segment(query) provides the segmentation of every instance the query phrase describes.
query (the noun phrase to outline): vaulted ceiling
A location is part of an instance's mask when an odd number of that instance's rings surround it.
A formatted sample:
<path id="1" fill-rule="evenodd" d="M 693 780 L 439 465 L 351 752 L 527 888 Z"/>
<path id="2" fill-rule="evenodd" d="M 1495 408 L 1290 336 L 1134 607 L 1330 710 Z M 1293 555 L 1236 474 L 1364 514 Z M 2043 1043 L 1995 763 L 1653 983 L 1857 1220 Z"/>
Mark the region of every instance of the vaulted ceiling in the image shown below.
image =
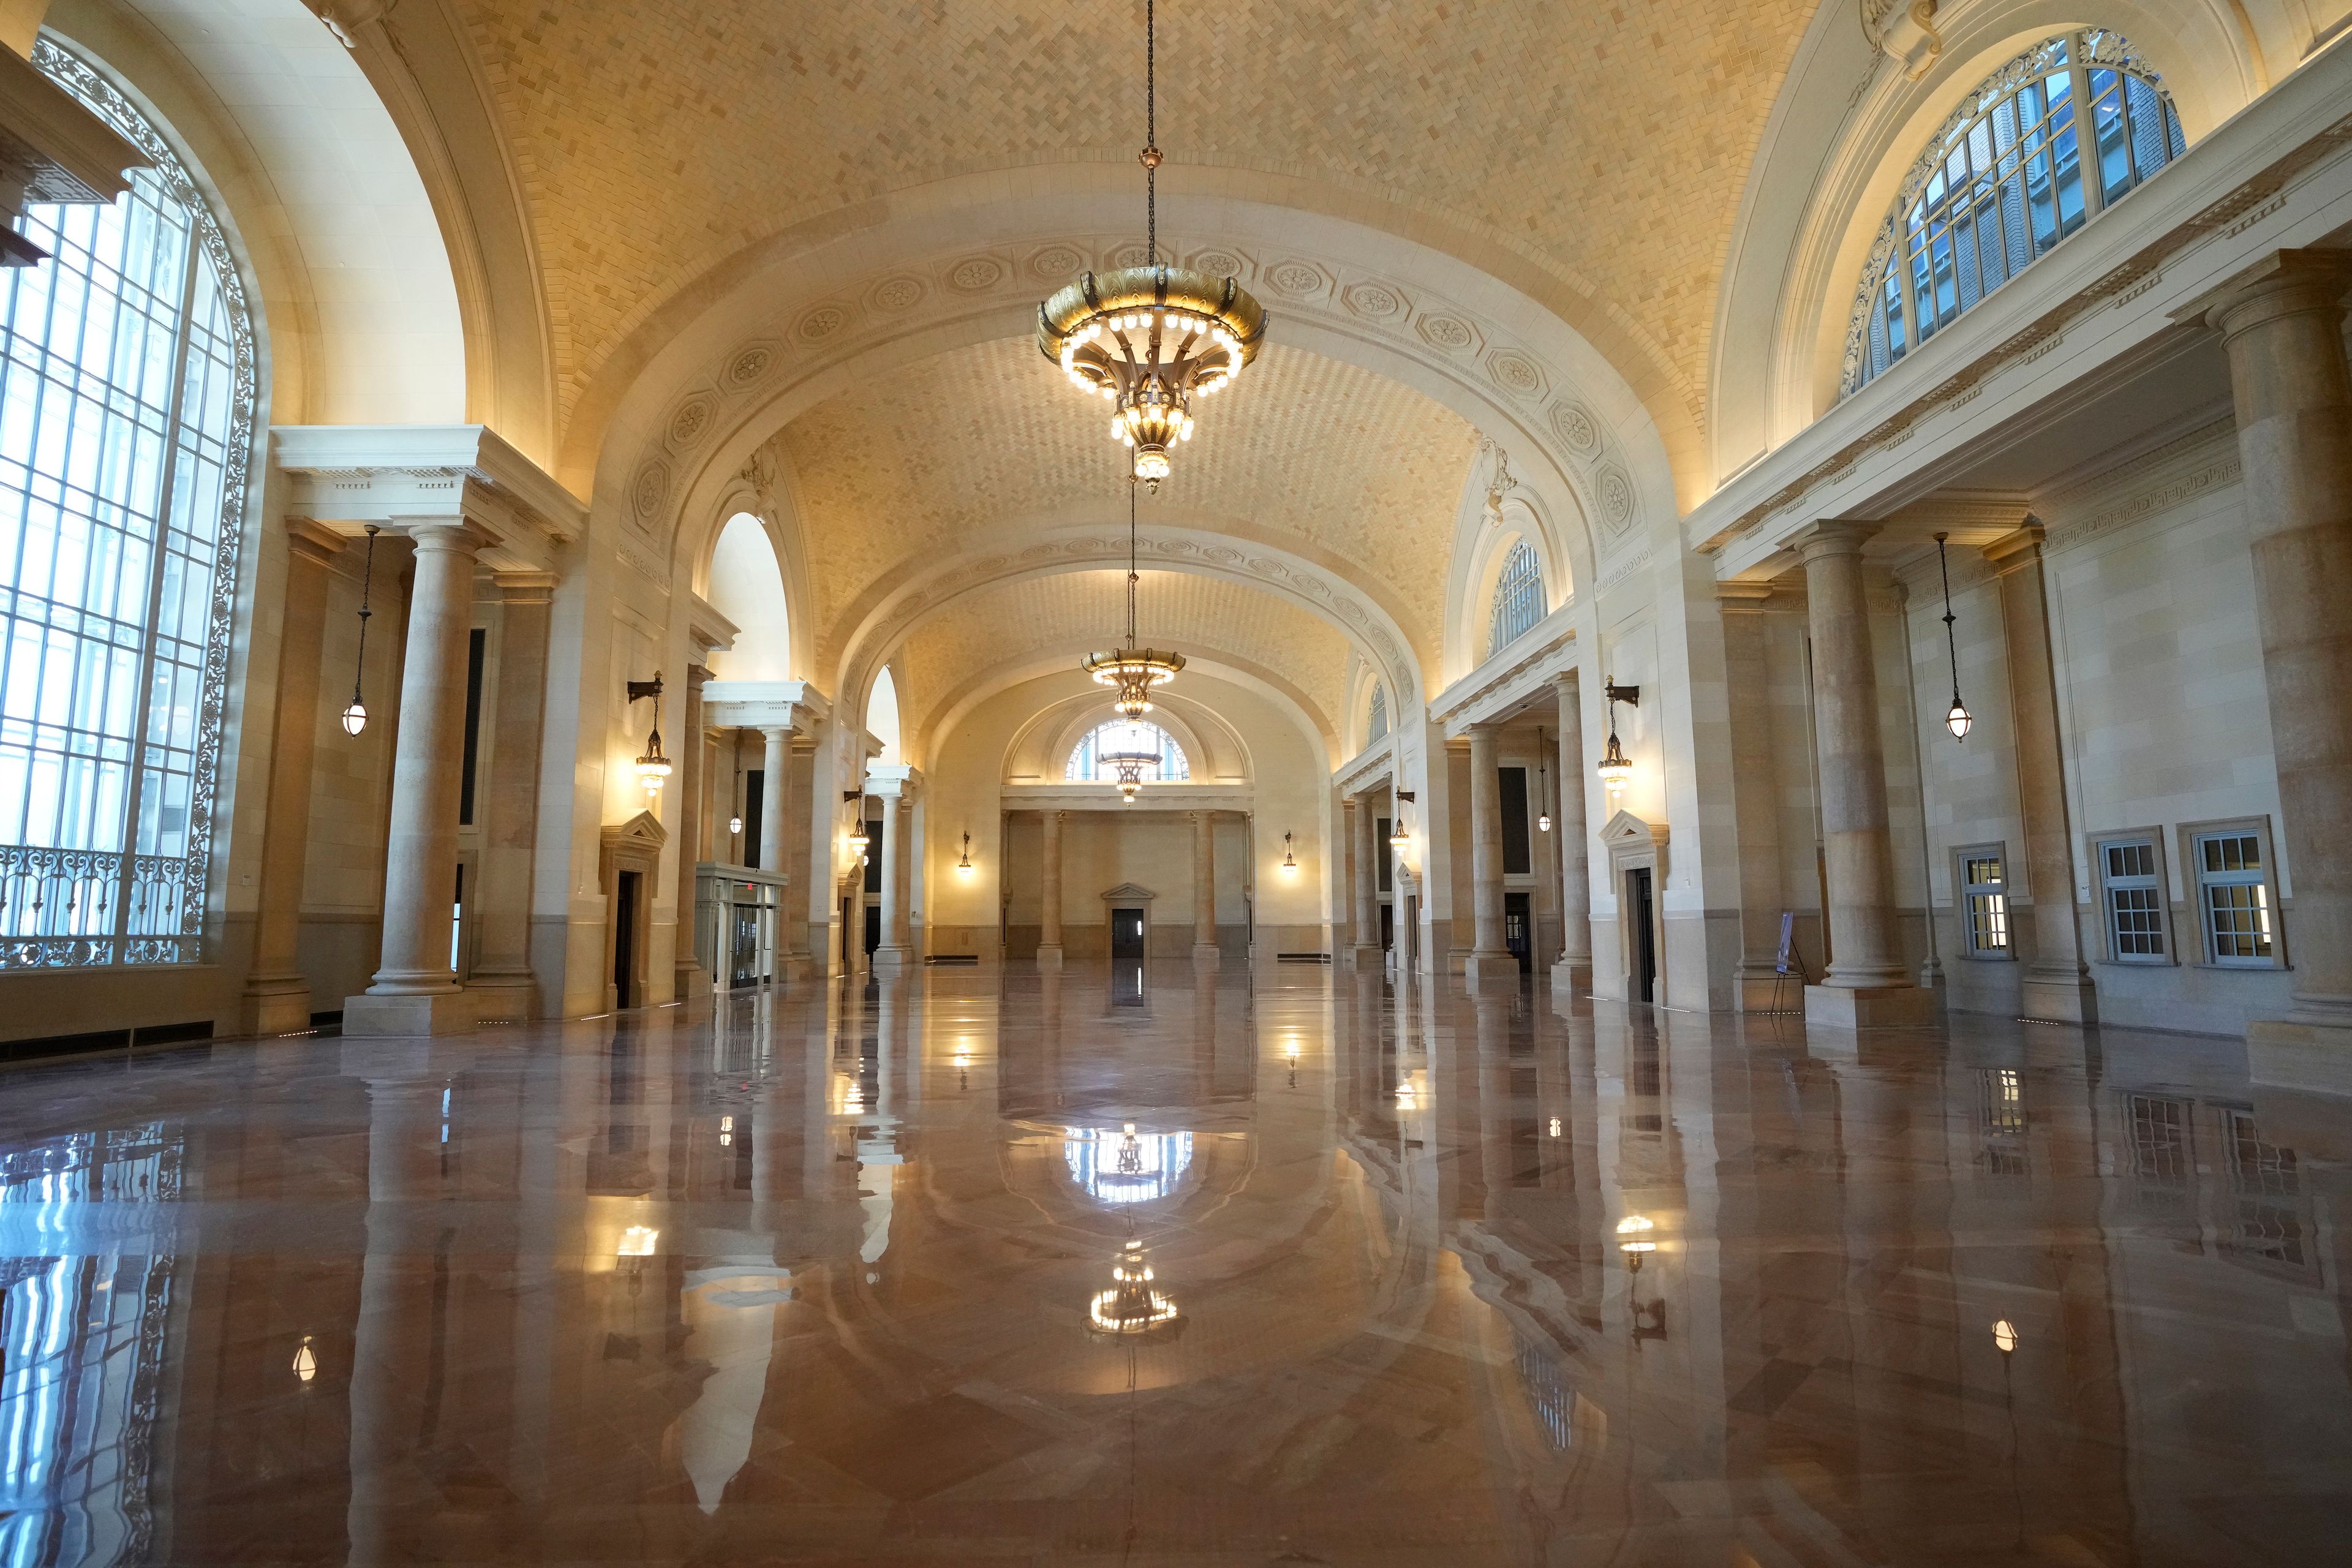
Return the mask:
<path id="1" fill-rule="evenodd" d="M 888 5 L 788 0 L 458 0 L 511 139 L 549 284 L 559 384 L 565 405 L 632 324 L 720 260 L 780 229 L 953 174 L 1055 163 L 1130 163 L 1141 140 L 1141 5 L 1060 0 L 920 0 Z M 1751 153 L 1811 7 L 1799 0 L 1729 0 L 1709 6 L 1601 5 L 1595 0 L 1369 0 L 1341 6 L 1304 0 L 1232 0 L 1160 11 L 1160 132 L 1172 209 L 1219 168 L 1300 180 L 1346 199 L 1366 198 L 1511 248 L 1595 299 L 1689 388 L 1703 383 L 1718 271 Z"/>
<path id="2" fill-rule="evenodd" d="M 1125 613 L 1125 573 L 1097 570 L 1060 574 L 993 585 L 961 596 L 931 616 L 908 639 L 900 665 L 906 716 L 917 732 L 994 672 L 1007 669 L 1029 651 L 1116 647 L 1122 631 Z M 1346 638 L 1322 620 L 1265 590 L 1189 574 L 1146 570 L 1139 585 L 1142 640 L 1263 678 L 1307 708 L 1310 721 L 1335 727 L 1340 719 L 1349 651 Z"/>
<path id="3" fill-rule="evenodd" d="M 957 349 L 862 383 L 820 404 L 790 425 L 780 438 L 793 472 L 819 624 L 837 637 L 845 618 L 912 573 L 957 552 L 1017 552 L 1043 523 L 1081 517 L 1099 526 L 1124 524 L 1126 449 L 1108 437 L 1106 405 L 1078 395 L 1025 338 Z M 1464 419 L 1418 393 L 1370 372 L 1276 343 L 1227 391 L 1204 405 L 1196 438 L 1181 446 L 1162 499 L 1140 503 L 1146 524 L 1181 515 L 1334 562 L 1376 584 L 1415 640 L 1433 648 L 1440 637 L 1454 521 L 1479 437 Z"/>

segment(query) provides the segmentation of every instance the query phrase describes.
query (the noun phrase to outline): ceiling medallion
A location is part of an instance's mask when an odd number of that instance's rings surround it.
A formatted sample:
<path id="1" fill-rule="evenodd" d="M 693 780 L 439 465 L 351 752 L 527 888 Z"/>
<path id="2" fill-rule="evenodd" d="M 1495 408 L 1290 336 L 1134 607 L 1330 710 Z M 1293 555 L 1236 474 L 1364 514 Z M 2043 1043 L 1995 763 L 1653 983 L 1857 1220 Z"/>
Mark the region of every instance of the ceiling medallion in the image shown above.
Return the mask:
<path id="1" fill-rule="evenodd" d="M 1115 688 L 1115 709 L 1130 726 L 1139 725 L 1152 708 L 1150 690 L 1172 679 L 1186 665 L 1180 652 L 1137 647 L 1137 596 L 1139 584 L 1135 479 L 1129 477 L 1130 564 L 1127 579 L 1127 628 L 1123 647 L 1087 654 L 1080 666 L 1098 683 Z M 1102 752 L 1099 761 L 1115 768 L 1122 797 L 1132 805 L 1146 768 L 1157 769 L 1163 759 L 1157 750 L 1138 744 L 1116 752 Z"/>
<path id="2" fill-rule="evenodd" d="M 1234 279 L 1160 263 L 1156 235 L 1156 171 L 1163 158 L 1156 145 L 1155 15 L 1147 0 L 1147 143 L 1139 157 L 1147 174 L 1147 265 L 1085 274 L 1039 304 L 1037 340 L 1042 353 L 1060 365 L 1074 385 L 1114 403 L 1111 435 L 1132 451 L 1131 473 L 1155 493 L 1171 470 L 1170 448 L 1193 433 L 1193 400 L 1218 392 L 1255 358 L 1266 332 L 1266 313 Z"/>

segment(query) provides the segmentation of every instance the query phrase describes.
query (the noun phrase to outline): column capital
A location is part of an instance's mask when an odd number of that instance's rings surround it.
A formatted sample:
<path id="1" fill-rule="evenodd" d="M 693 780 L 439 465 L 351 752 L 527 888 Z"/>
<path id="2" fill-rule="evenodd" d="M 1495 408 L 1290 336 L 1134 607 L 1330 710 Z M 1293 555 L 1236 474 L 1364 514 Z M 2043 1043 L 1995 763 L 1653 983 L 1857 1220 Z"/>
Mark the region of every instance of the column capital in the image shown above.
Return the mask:
<path id="1" fill-rule="evenodd" d="M 2038 519 L 2029 516 L 2020 526 L 1982 547 L 1983 556 L 1993 566 L 1996 575 L 2001 575 L 2040 562 L 2046 537 L 2046 529 Z"/>
<path id="2" fill-rule="evenodd" d="M 558 580 L 555 573 L 537 571 L 499 571 L 492 574 L 492 580 L 501 601 L 509 605 L 550 603 Z"/>
<path id="3" fill-rule="evenodd" d="M 1763 610 L 1776 591 L 1773 582 L 1735 579 L 1717 582 L 1715 592 L 1721 614 L 1756 613 Z"/>
<path id="4" fill-rule="evenodd" d="M 299 560 L 324 565 L 341 552 L 347 542 L 345 536 L 327 525 L 307 516 L 289 515 L 283 520 L 290 555 Z"/>
<path id="5" fill-rule="evenodd" d="M 689 663 L 686 671 L 686 679 L 690 690 L 700 687 L 712 678 L 713 673 L 708 667 L 698 663 Z"/>
<path id="6" fill-rule="evenodd" d="M 438 552 L 461 554 L 472 559 L 492 542 L 464 517 L 444 519 L 404 520 L 400 525 L 419 552 Z"/>
<path id="7" fill-rule="evenodd" d="M 1557 694 L 1565 700 L 1580 691 L 1580 671 L 1577 668 L 1571 668 L 1553 673 L 1551 683 Z"/>
<path id="8" fill-rule="evenodd" d="M 1784 546 L 1808 564 L 1817 559 L 1843 554 L 1858 554 L 1864 542 L 1881 531 L 1885 525 L 1877 521 L 1826 519 L 1802 524 L 1782 542 Z"/>
<path id="9" fill-rule="evenodd" d="M 2273 252 L 2174 314 L 2175 320 L 2201 319 L 2226 339 L 2284 315 L 2339 312 L 2347 285 L 2352 285 L 2352 252 L 2296 248 Z"/>

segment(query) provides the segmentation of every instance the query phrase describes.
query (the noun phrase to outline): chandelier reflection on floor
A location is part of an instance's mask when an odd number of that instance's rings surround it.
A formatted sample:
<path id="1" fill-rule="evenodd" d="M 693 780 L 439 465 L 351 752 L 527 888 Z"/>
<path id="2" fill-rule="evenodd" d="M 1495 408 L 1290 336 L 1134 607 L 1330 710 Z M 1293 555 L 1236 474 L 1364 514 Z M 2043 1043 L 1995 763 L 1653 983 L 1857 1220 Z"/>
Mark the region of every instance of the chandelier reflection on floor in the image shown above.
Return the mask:
<path id="1" fill-rule="evenodd" d="M 1107 1204 L 1123 1205 L 1154 1201 L 1171 1194 L 1192 1159 L 1192 1135 L 1188 1131 L 1141 1134 L 1130 1121 L 1117 1135 L 1098 1129 L 1069 1128 L 1064 1133 L 1065 1158 L 1072 1177 L 1092 1198 Z"/>
<path id="2" fill-rule="evenodd" d="M 1156 171 L 1163 159 L 1156 144 L 1156 14 L 1147 2 L 1147 139 L 1139 158 L 1147 172 L 1147 265 L 1082 275 L 1039 305 L 1037 343 L 1076 388 L 1114 403 L 1110 435 L 1132 450 L 1131 474 L 1155 492 L 1171 470 L 1170 447 L 1193 434 L 1193 400 L 1214 395 L 1254 359 L 1265 333 L 1266 319 L 1262 307 L 1234 279 L 1160 264 L 1156 235 Z"/>
<path id="3" fill-rule="evenodd" d="M 1131 1338 L 1141 1336 L 1166 1337 L 1181 1331 L 1182 1320 L 1172 1300 L 1153 1287 L 1155 1276 L 1139 1240 L 1130 1239 L 1124 1244 L 1112 1268 L 1113 1289 L 1096 1293 L 1089 1305 L 1089 1329 L 1097 1333 Z"/>

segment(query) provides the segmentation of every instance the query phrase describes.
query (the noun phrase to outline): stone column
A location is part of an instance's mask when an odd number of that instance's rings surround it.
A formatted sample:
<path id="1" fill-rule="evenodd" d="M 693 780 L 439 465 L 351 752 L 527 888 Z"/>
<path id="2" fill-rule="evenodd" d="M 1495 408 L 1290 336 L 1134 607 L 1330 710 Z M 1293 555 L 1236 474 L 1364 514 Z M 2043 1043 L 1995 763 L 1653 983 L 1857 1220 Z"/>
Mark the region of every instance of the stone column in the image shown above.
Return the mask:
<path id="1" fill-rule="evenodd" d="M 1190 812 L 1194 830 L 1194 899 L 1192 958 L 1196 963 L 1214 966 L 1220 963 L 1217 937 L 1214 876 L 1214 813 L 1203 811 Z"/>
<path id="2" fill-rule="evenodd" d="M 1504 932 L 1504 874 L 1498 761 L 1499 732 L 1493 724 L 1475 724 L 1468 729 L 1471 805 L 1474 948 L 1465 960 L 1465 975 L 1471 982 L 1518 979 L 1518 962 L 1506 945 Z"/>
<path id="3" fill-rule="evenodd" d="M 1735 1005 L 1741 1011 L 1768 1010 L 1794 999 L 1796 983 L 1778 974 L 1778 917 L 1783 905 L 1778 826 L 1779 795 L 1774 770 L 1764 608 L 1773 591 L 1769 583 L 1736 582 L 1716 585 L 1725 645 L 1730 772 L 1728 779 L 1738 853 L 1741 954 L 1735 970 Z"/>
<path id="4" fill-rule="evenodd" d="M 489 761 L 476 911 L 481 932 L 480 959 L 468 983 L 480 1019 L 521 1020 L 537 1013 L 530 954 L 530 926 L 549 626 L 554 574 L 539 573 L 500 573 L 495 578 L 501 603 L 496 703 L 496 733 L 488 737 Z"/>
<path id="5" fill-rule="evenodd" d="M 243 1003 L 243 1026 L 249 1035 L 265 1036 L 304 1030 L 310 1025 L 310 984 L 299 964 L 299 943 L 318 717 L 322 634 L 330 563 L 344 544 L 341 536 L 310 519 L 290 516 L 286 522 L 289 553 L 275 706 L 276 731 L 269 768 L 254 948 Z"/>
<path id="6" fill-rule="evenodd" d="M 412 526 L 415 552 L 394 773 L 383 900 L 381 964 L 367 993 L 347 999 L 342 1030 L 345 1037 L 469 1033 L 475 1025 L 475 1001 L 458 986 L 450 961 L 474 567 L 481 541 L 461 521 Z"/>
<path id="7" fill-rule="evenodd" d="M 2235 280 L 2213 303 L 2207 319 L 2221 332 L 2230 363 L 2286 862 L 2292 879 L 2293 1006 L 2286 1018 L 2251 1025 L 2247 1047 L 2256 1081 L 2336 1094 L 2352 1093 L 2352 382 L 2341 331 L 2346 258 L 2334 253 L 2285 250 Z"/>
<path id="8" fill-rule="evenodd" d="M 2096 1022 L 2096 992 L 2083 961 L 2073 845 L 2047 605 L 2041 523 L 2031 521 L 1985 551 L 1998 575 L 2011 702 L 2027 888 L 2032 899 L 2033 956 L 2021 973 L 2021 1003 L 2025 1016 L 2084 1024 Z"/>
<path id="9" fill-rule="evenodd" d="M 881 942 L 872 958 L 877 972 L 900 972 L 911 962 L 908 910 L 908 815 L 905 784 L 900 782 L 882 795 L 883 813 L 881 896 L 882 903 Z"/>
<path id="10" fill-rule="evenodd" d="M 1578 986 L 1591 988 L 1591 954 L 1589 847 L 1592 835 L 1587 817 L 1586 787 L 1590 764 L 1583 753 L 1580 681 L 1573 671 L 1556 676 L 1553 683 L 1558 710 L 1558 765 L 1560 811 L 1559 834 L 1563 948 L 1552 970 L 1554 992 L 1566 993 Z"/>
<path id="11" fill-rule="evenodd" d="M 1804 525 L 1789 542 L 1806 569 L 1813 666 L 1814 701 L 1832 961 L 1823 984 L 1805 988 L 1807 1022 L 1843 1027 L 1923 1024 L 1931 1017 L 1935 995 L 1910 984 L 1899 952 L 1893 892 L 1893 859 L 1874 658 L 1861 554 L 1862 543 L 1881 526 L 1873 522 L 1822 521 Z"/>
<path id="12" fill-rule="evenodd" d="M 819 826 L 810 816 L 793 819 L 788 815 L 791 845 L 785 868 L 791 881 L 783 899 L 782 968 L 788 981 L 808 979 L 820 969 L 811 950 L 810 899 L 816 889 L 813 882 L 814 847 Z M 790 799 L 806 802 L 804 808 L 813 815 L 818 808 L 814 782 L 815 744 L 803 738 L 796 741 L 788 752 Z M 827 817 L 824 836 L 828 854 L 832 847 L 830 821 Z"/>
<path id="13" fill-rule="evenodd" d="M 1041 969 L 1060 969 L 1064 961 L 1062 922 L 1062 839 L 1064 813 L 1048 810 L 1042 814 L 1043 841 L 1041 855 L 1041 936 L 1035 962 Z"/>
<path id="14" fill-rule="evenodd" d="M 782 873 L 789 872 L 788 805 L 792 728 L 769 725 L 761 729 L 764 745 L 759 870 Z"/>
<path id="15" fill-rule="evenodd" d="M 1356 876 L 1354 963 L 1359 971 L 1379 973 L 1385 961 L 1380 941 L 1378 873 L 1388 847 L 1380 839 L 1374 796 L 1369 793 L 1356 797 L 1353 803 L 1353 856 Z"/>
<path id="16" fill-rule="evenodd" d="M 696 945 L 699 907 L 697 865 L 700 858 L 705 799 L 702 688 L 712 673 L 699 663 L 688 665 L 680 720 L 681 732 L 675 745 L 680 763 L 678 825 L 675 836 L 678 859 L 673 996 L 681 1000 L 708 988 L 709 974 L 699 964 Z"/>

